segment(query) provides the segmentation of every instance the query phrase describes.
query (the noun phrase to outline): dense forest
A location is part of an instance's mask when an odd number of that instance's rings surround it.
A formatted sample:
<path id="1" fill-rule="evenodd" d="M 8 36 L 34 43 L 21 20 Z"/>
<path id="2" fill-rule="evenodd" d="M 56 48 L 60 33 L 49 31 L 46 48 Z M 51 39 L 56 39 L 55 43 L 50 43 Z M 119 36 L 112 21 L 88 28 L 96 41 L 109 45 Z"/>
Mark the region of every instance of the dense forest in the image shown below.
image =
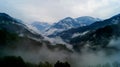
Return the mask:
<path id="1" fill-rule="evenodd" d="M 63 62 L 57 61 L 57 62 L 53 64 L 46 61 L 47 62 L 40 62 L 39 64 L 35 64 L 27 62 L 25 62 L 19 55 L 18 57 L 12 56 L 8 56 L 0 58 L 0 67 L 71 67 L 69 63 L 67 62 Z M 94 65 L 82 66 L 85 67 L 120 67 L 120 63 L 116 62 L 112 62 L 114 63 L 110 63 L 100 64 Z"/>
<path id="2" fill-rule="evenodd" d="M 67 62 L 62 62 L 58 61 L 54 64 L 52 64 L 46 61 L 47 62 L 41 62 L 38 64 L 34 64 L 27 62 L 26 62 L 19 56 L 20 57 L 10 56 L 5 56 L 7 57 L 0 58 L 0 67 L 70 67 L 70 64 Z"/>

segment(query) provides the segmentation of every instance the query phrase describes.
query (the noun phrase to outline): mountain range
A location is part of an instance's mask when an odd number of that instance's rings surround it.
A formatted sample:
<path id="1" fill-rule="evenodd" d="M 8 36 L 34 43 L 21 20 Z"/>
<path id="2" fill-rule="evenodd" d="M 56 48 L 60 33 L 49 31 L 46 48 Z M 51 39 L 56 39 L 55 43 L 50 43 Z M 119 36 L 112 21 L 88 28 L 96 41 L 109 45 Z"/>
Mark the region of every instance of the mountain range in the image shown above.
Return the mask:
<path id="1" fill-rule="evenodd" d="M 86 26 L 91 24 L 97 21 L 100 21 L 100 19 L 87 16 L 83 16 L 83 17 L 74 18 L 68 17 L 65 18 L 52 25 L 52 26 L 45 31 L 46 36 L 56 35 L 57 33 L 68 30 L 69 29 L 80 27 Z"/>
<path id="2" fill-rule="evenodd" d="M 56 37 L 60 37 L 62 39 L 66 42 L 72 44 L 74 48 L 78 50 L 79 49 L 83 46 L 86 46 L 84 45 L 89 44 L 89 46 L 93 48 L 93 47 L 97 49 L 97 47 L 101 48 L 103 47 L 107 47 L 107 46 L 113 37 L 118 38 L 119 38 L 120 28 L 119 29 L 120 25 L 119 27 L 120 23 L 120 14 L 116 15 L 110 18 L 105 20 L 97 21 L 89 25 L 75 28 L 69 29 L 56 34 L 57 35 L 51 35 L 47 37 L 52 37 L 52 38 Z"/>
<path id="3" fill-rule="evenodd" d="M 13 52 L 18 53 L 20 49 L 21 53 L 22 51 L 24 52 L 29 51 L 27 52 L 31 51 L 29 52 L 36 51 L 42 49 L 43 46 L 50 50 L 55 50 L 53 49 L 58 48 L 58 50 L 63 50 L 70 51 L 66 46 L 61 44 L 53 45 L 47 40 L 46 41 L 45 37 L 40 34 L 37 33 L 33 30 L 28 27 L 21 21 L 12 17 L 5 13 L 0 13 L 0 55 L 1 53 L 0 57 L 3 56 L 9 55 L 13 55 L 15 53 Z"/>
<path id="4" fill-rule="evenodd" d="M 56 47 L 52 45 L 49 40 L 46 39 L 46 37 L 50 38 L 57 38 L 55 37 L 61 38 L 64 42 L 73 46 L 74 50 L 79 51 L 81 51 L 79 50 L 87 45 L 88 46 L 89 46 L 88 48 L 96 50 L 99 49 L 107 48 L 109 46 L 107 46 L 112 38 L 118 39 L 120 36 L 120 14 L 114 16 L 108 19 L 103 20 L 97 19 L 99 18 L 94 18 L 87 16 L 76 18 L 67 17 L 63 19 L 52 25 L 50 25 L 46 23 L 37 22 L 33 22 L 31 25 L 37 28 L 39 31 L 44 33 L 44 36 L 40 34 L 35 32 L 34 30 L 29 28 L 28 26 L 24 24 L 24 22 L 18 19 L 12 17 L 5 13 L 0 13 L 0 38 L 0 45 L 8 44 L 6 45 L 13 43 L 11 44 L 15 44 L 17 43 L 22 44 L 22 46 L 27 44 L 27 46 L 33 45 L 40 45 L 38 46 L 45 44 L 48 48 L 53 49 L 53 47 L 56 48 L 61 48 L 65 50 L 69 50 L 66 47 L 62 46 L 64 44 L 59 44 L 61 45 Z M 31 45 L 28 45 L 29 44 Z"/>

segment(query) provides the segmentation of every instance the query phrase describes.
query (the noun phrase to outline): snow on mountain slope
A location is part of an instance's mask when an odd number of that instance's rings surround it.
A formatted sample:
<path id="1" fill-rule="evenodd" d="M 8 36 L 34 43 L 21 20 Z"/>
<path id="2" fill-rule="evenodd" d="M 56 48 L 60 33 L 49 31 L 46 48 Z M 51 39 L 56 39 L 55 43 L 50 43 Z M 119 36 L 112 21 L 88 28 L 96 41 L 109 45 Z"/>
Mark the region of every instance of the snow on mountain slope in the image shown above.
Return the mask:
<path id="1" fill-rule="evenodd" d="M 106 26 L 119 23 L 120 19 L 120 14 L 115 16 L 114 16 L 105 20 L 98 21 L 86 26 L 75 28 L 69 29 L 56 34 L 57 35 L 49 35 L 49 37 L 53 38 L 59 36 L 66 42 L 70 42 L 68 41 L 71 40 L 72 37 L 77 36 L 82 34 L 80 33 L 84 33 L 86 31 L 90 31 L 88 32 L 93 31 L 94 31 L 100 28 L 102 28 Z M 80 37 L 81 37 L 81 36 L 80 35 Z"/>
<path id="2" fill-rule="evenodd" d="M 48 35 L 55 34 L 62 31 L 70 29 L 75 27 L 79 27 L 80 25 L 77 21 L 70 17 L 67 17 L 54 24 L 47 30 L 46 29 L 46 33 L 44 34 Z"/>
<path id="3" fill-rule="evenodd" d="M 54 35 L 58 33 L 69 29 L 74 28 L 85 26 L 97 21 L 99 21 L 99 19 L 90 17 L 89 16 L 85 16 L 83 17 L 75 18 L 67 17 L 61 20 L 54 24 L 48 29 L 45 31 L 45 35 L 48 35 L 46 36 L 50 35 Z"/>

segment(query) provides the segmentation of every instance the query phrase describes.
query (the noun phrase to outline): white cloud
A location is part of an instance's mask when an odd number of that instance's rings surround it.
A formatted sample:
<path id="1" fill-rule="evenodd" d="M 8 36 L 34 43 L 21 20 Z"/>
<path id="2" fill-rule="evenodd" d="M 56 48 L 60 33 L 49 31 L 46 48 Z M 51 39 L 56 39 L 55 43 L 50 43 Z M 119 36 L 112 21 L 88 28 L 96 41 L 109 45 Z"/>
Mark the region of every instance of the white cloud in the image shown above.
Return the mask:
<path id="1" fill-rule="evenodd" d="M 63 18 L 68 16 L 75 17 L 84 16 L 86 15 L 96 17 L 103 18 L 107 18 L 119 13 L 120 11 L 119 6 L 120 8 L 120 4 L 119 0 L 10 0 L 12 1 L 8 0 L 0 0 L 0 12 L 5 12 L 17 18 L 19 18 L 25 21 L 29 22 L 36 21 L 34 20 L 40 21 L 55 22 Z"/>

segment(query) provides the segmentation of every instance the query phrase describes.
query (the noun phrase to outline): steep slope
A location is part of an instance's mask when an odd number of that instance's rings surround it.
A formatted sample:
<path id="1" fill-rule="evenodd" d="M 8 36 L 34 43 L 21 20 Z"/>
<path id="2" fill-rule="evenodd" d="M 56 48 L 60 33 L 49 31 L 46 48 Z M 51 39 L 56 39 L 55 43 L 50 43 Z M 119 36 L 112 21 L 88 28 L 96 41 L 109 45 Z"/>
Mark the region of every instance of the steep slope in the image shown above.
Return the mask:
<path id="1" fill-rule="evenodd" d="M 90 25 L 77 28 L 73 28 L 59 33 L 58 34 L 49 36 L 49 37 L 53 37 L 60 36 L 65 42 L 69 42 L 70 39 L 76 37 L 73 35 L 79 36 L 79 35 L 82 36 L 82 35 L 95 30 L 101 28 L 102 28 L 108 25 L 117 24 L 118 23 L 120 19 L 120 15 L 116 15 L 116 16 L 110 18 L 102 21 L 98 21 Z M 76 34 L 77 34 L 78 35 L 76 35 Z"/>
<path id="2" fill-rule="evenodd" d="M 53 25 L 47 30 L 46 31 L 46 35 L 50 35 L 53 34 L 53 35 L 59 32 L 70 29 L 75 27 L 79 27 L 81 25 L 79 23 L 72 18 L 71 17 L 67 17 L 63 19 Z"/>
<path id="3" fill-rule="evenodd" d="M 46 50 L 50 51 L 58 49 L 56 50 L 59 51 L 63 50 L 67 52 L 70 52 L 70 50 L 64 45 L 63 44 L 53 45 L 48 41 L 44 39 L 44 37 L 30 29 L 25 25 L 21 22 L 20 22 L 8 15 L 4 13 L 0 13 L 0 58 L 1 56 L 10 55 L 19 55 L 19 52 L 23 54 L 20 54 L 20 56 L 24 56 L 22 55 L 28 53 L 32 54 L 34 53 L 36 55 L 38 54 L 40 50 Z M 27 54 L 26 56 L 28 56 Z M 31 55 L 33 56 L 35 55 Z"/>
<path id="4" fill-rule="evenodd" d="M 38 38 L 42 39 L 43 37 L 32 30 L 30 29 L 25 25 L 21 22 L 15 19 L 4 13 L 0 13 L 0 29 L 5 30 L 9 32 L 18 34 L 20 36 L 25 36 L 33 38 L 37 38 L 40 39 Z"/>
<path id="5" fill-rule="evenodd" d="M 46 35 L 51 36 L 53 36 L 60 32 L 65 31 L 72 28 L 76 28 L 85 26 L 97 21 L 99 21 L 99 19 L 93 18 L 88 16 L 84 16 L 84 17 L 75 18 L 67 17 L 63 19 L 56 23 L 47 30 L 46 31 Z M 88 22 L 89 22 L 89 23 L 88 24 Z"/>
<path id="6" fill-rule="evenodd" d="M 96 50 L 100 49 L 101 48 L 107 48 L 108 46 L 108 45 L 112 39 L 116 39 L 116 40 L 120 38 L 120 20 L 118 24 L 114 24 L 106 26 L 102 28 L 100 28 L 94 31 L 92 31 L 82 36 L 78 36 L 74 38 L 73 37 L 70 41 L 70 43 L 74 45 L 74 49 L 81 50 L 79 49 L 87 45 L 88 47 L 93 49 Z"/>

